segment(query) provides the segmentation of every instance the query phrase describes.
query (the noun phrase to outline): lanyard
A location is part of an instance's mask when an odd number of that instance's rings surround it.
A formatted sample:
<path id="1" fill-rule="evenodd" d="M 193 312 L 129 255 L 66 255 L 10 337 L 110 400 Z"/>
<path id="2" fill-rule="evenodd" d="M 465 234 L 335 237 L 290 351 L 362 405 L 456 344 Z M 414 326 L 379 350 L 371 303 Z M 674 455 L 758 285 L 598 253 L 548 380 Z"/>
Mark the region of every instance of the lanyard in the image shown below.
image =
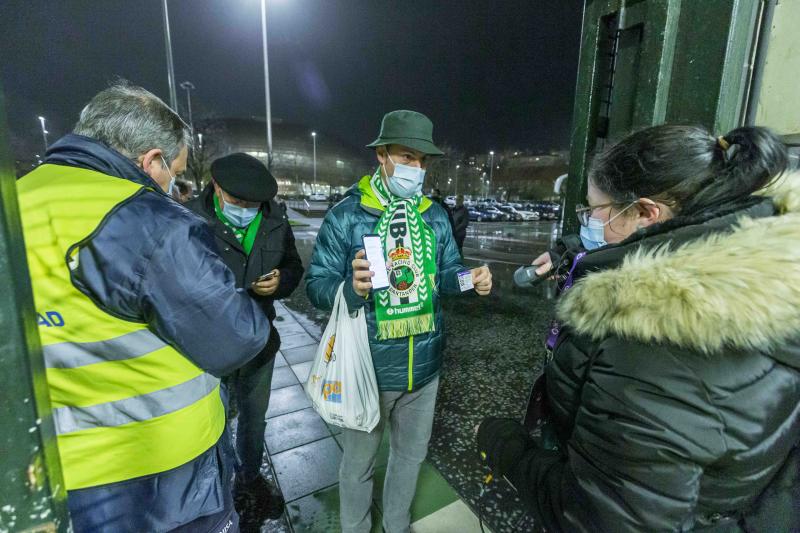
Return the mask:
<path id="1" fill-rule="evenodd" d="M 554 348 L 562 325 L 557 321 L 553 320 L 550 325 L 548 330 L 546 342 L 546 346 L 551 352 Z M 571 288 L 574 283 L 574 272 L 578 264 L 586 254 L 588 252 L 581 252 L 575 256 L 567 277 L 561 290 L 563 292 Z"/>

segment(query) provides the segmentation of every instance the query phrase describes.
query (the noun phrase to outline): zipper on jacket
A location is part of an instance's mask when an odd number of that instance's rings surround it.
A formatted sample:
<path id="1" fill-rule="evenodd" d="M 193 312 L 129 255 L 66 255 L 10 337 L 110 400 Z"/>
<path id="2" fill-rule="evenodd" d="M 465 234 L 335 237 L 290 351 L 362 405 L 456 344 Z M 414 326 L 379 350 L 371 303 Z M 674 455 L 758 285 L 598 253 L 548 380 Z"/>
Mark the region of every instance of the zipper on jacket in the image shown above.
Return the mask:
<path id="1" fill-rule="evenodd" d="M 408 354 L 409 352 L 408 365 L 408 391 L 412 391 L 413 387 L 413 349 L 414 351 L 413 342 L 413 336 L 409 336 L 409 349 Z"/>

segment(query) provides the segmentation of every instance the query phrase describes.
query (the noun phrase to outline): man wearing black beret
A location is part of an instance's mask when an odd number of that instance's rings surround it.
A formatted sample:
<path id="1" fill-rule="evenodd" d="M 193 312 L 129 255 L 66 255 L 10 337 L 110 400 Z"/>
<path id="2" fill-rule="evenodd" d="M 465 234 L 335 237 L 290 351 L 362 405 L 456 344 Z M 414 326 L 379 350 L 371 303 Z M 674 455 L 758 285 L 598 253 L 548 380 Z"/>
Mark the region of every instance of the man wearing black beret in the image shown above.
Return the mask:
<path id="1" fill-rule="evenodd" d="M 236 287 L 246 289 L 260 305 L 272 324 L 275 317 L 273 301 L 289 296 L 297 286 L 304 272 L 291 228 L 284 212 L 274 199 L 277 192 L 276 180 L 259 160 L 244 153 L 235 153 L 216 160 L 211 165 L 212 180 L 198 197 L 185 206 L 206 218 L 212 227 L 219 253 L 236 278 Z M 241 464 L 237 472 L 234 493 L 243 525 L 259 523 L 266 518 L 278 518 L 283 510 L 283 501 L 277 491 L 271 491 L 267 482 L 260 474 L 264 450 L 265 416 L 269 400 L 274 358 L 281 344 L 278 332 L 272 327 L 270 338 L 264 350 L 246 365 L 225 378 L 239 414 L 236 447 Z"/>

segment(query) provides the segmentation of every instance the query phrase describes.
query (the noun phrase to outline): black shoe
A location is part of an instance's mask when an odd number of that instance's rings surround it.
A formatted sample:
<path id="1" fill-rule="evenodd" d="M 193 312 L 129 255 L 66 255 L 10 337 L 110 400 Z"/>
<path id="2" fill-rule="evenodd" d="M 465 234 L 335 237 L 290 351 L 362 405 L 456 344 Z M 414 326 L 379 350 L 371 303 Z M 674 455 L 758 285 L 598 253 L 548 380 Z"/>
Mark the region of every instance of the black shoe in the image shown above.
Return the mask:
<path id="1" fill-rule="evenodd" d="M 274 520 L 280 518 L 284 512 L 285 502 L 277 487 L 273 487 L 263 476 L 259 476 L 249 483 L 236 483 L 234 490 L 234 503 L 243 525 L 242 530 L 251 524 L 258 526 L 265 520 L 270 519 Z"/>

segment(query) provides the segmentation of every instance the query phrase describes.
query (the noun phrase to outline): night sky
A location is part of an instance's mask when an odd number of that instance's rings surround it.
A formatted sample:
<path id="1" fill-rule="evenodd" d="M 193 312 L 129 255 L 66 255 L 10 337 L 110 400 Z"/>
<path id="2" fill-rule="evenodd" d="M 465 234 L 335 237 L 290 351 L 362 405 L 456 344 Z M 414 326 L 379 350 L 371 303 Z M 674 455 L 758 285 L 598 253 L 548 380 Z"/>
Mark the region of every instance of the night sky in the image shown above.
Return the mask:
<path id="1" fill-rule="evenodd" d="M 473 153 L 507 149 L 549 150 L 567 148 L 577 67 L 583 0 L 434 1 L 430 0 L 268 0 L 272 116 L 337 135 L 354 146 L 362 146 L 374 139 L 383 112 L 404 107 L 426 113 L 434 121 L 436 141 Z M 50 142 L 70 131 L 87 100 L 119 75 L 169 101 L 160 0 L 1 0 L 0 5 L 0 70 L 14 155 L 27 160 L 43 149 L 38 114 L 47 117 Z M 264 116 L 263 72 L 259 0 L 169 0 L 176 81 L 191 80 L 197 88 L 192 95 L 194 118 Z M 178 87 L 178 105 L 185 105 L 185 92 Z"/>

